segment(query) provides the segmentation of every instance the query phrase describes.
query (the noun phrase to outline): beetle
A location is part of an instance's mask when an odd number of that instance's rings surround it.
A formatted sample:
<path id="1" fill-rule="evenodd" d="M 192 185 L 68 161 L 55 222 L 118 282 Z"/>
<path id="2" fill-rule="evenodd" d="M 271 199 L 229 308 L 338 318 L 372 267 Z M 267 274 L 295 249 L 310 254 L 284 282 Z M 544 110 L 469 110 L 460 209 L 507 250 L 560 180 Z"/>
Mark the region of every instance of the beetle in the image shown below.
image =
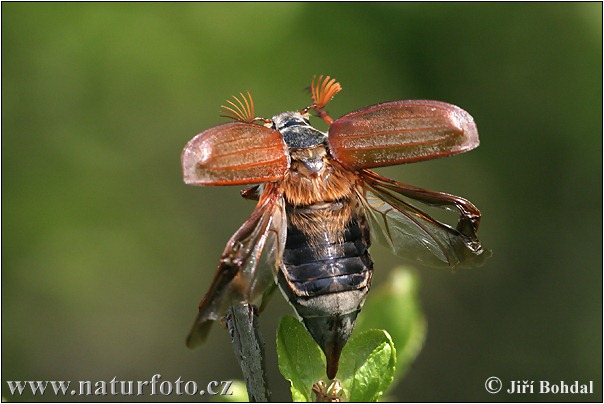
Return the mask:
<path id="1" fill-rule="evenodd" d="M 374 264 L 369 253 L 372 235 L 385 241 L 397 255 L 431 266 L 454 268 L 480 266 L 491 253 L 481 245 L 477 235 L 481 214 L 469 200 L 449 194 L 425 190 L 384 177 L 369 169 L 445 157 L 472 150 L 480 144 L 474 119 L 461 108 L 444 102 L 425 100 L 410 100 L 386 102 L 360 109 L 333 120 L 323 108 L 342 87 L 334 78 L 321 76 L 311 82 L 312 104 L 298 111 L 280 113 L 269 119 L 255 117 L 252 95 L 242 93 L 222 107 L 226 117 L 234 121 L 209 128 L 195 136 L 184 148 L 181 159 L 185 184 L 195 185 L 251 185 L 241 192 L 244 197 L 258 201 L 250 217 L 229 240 L 222 254 L 215 277 L 200 305 L 197 317 L 186 344 L 192 349 L 204 342 L 211 326 L 233 303 L 263 304 L 274 287 L 278 286 L 326 356 L 328 378 L 336 377 L 340 354 L 352 331 L 371 285 Z M 458 212 L 460 216 L 455 227 L 439 222 L 413 205 L 411 201 Z M 326 134 L 309 124 L 311 110 L 330 126 Z"/>

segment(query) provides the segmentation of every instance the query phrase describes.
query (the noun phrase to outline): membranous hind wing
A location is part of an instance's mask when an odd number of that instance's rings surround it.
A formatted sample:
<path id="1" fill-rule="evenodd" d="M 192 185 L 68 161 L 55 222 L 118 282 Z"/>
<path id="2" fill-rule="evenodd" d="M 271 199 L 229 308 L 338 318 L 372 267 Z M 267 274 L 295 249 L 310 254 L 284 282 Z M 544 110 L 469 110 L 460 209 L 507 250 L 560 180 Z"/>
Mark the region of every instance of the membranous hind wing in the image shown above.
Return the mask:
<path id="1" fill-rule="evenodd" d="M 483 248 L 477 235 L 480 219 L 480 213 L 474 205 L 465 199 L 448 194 L 421 189 L 389 179 L 369 170 L 361 170 L 359 174 L 362 181 L 358 190 L 359 198 L 364 206 L 374 237 L 390 246 L 396 255 L 433 267 L 476 267 L 481 265 L 492 253 Z M 460 212 L 458 223 L 455 228 L 436 220 L 411 204 L 409 199 L 431 206 Z"/>
<path id="2" fill-rule="evenodd" d="M 275 183 L 267 183 L 258 203 L 255 209 L 249 218 L 229 240 L 221 257 L 217 272 L 208 292 L 203 299 L 199 307 L 199 312 L 192 329 L 187 339 L 188 348 L 194 348 L 202 344 L 206 338 L 213 322 L 223 316 L 227 308 L 235 303 L 246 302 L 253 304 L 260 304 L 266 292 L 273 288 L 276 272 L 280 264 L 285 244 L 286 232 L 286 219 L 283 199 Z"/>

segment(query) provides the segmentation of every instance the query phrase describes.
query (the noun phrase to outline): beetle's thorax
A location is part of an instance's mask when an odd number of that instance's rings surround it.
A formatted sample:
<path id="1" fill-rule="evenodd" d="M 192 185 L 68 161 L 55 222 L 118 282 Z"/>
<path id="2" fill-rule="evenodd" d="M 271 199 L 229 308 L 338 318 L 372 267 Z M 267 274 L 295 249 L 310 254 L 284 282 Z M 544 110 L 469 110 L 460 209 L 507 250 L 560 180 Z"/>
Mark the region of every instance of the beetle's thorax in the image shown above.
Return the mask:
<path id="1" fill-rule="evenodd" d="M 287 203 L 294 206 L 308 206 L 317 204 L 328 203 L 344 199 L 350 199 L 354 191 L 355 177 L 350 172 L 343 169 L 330 157 L 325 146 L 321 144 L 310 148 L 290 149 L 290 166 L 283 179 L 282 183 L 284 196 Z"/>
<path id="2" fill-rule="evenodd" d="M 290 159 L 290 166 L 283 179 L 283 186 L 284 196 L 288 204 L 295 206 L 306 206 L 345 199 L 349 199 L 353 192 L 354 176 L 349 172 L 340 168 L 329 155 L 327 147 L 327 135 L 310 125 L 307 114 L 304 115 L 298 112 L 285 112 L 272 117 L 273 127 L 281 133 L 287 146 Z"/>

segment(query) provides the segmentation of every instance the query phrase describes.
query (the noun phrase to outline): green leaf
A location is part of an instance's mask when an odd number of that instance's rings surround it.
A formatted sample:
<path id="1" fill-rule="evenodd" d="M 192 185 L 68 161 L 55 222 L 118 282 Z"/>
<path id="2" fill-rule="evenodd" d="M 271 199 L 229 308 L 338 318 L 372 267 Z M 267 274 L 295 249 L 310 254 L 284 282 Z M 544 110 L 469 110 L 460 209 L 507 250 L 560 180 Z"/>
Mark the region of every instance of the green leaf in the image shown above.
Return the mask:
<path id="1" fill-rule="evenodd" d="M 357 321 L 355 331 L 343 350 L 338 373 L 336 377 L 341 383 L 346 399 L 350 401 L 377 401 L 386 391 L 392 383 L 400 379 L 421 348 L 425 335 L 426 326 L 417 295 L 418 281 L 415 273 L 402 267 L 392 271 L 391 278 L 384 286 L 375 289 L 371 292 Z M 313 384 L 322 381 L 328 386 L 332 383 L 325 376 L 325 359 L 321 350 L 308 333 L 302 324 L 292 317 L 286 317 L 281 320 L 277 334 L 277 345 L 280 371 L 291 384 L 292 400 L 297 401 L 314 401 Z"/>
<path id="2" fill-rule="evenodd" d="M 281 319 L 277 331 L 277 348 L 279 367 L 281 374 L 291 383 L 292 401 L 314 401 L 312 390 L 312 385 L 320 380 L 326 379 L 325 369 L 326 365 L 324 356 L 320 348 L 308 333 L 302 324 L 295 318 L 288 316 Z"/>
<path id="3" fill-rule="evenodd" d="M 392 382 L 396 365 L 396 351 L 392 340 L 387 332 L 383 330 L 370 330 L 352 337 L 343 349 L 338 377 L 341 381 L 344 390 L 348 392 L 348 400 L 352 402 L 376 402 L 384 393 Z"/>
<path id="4" fill-rule="evenodd" d="M 380 287 L 372 290 L 357 320 L 356 330 L 360 331 L 372 329 L 384 329 L 388 331 L 396 347 L 397 363 L 395 375 L 395 382 L 400 380 L 409 366 L 421 349 L 426 334 L 426 323 L 420 305 L 418 295 L 418 278 L 414 272 L 403 267 L 393 270 L 388 281 Z"/>

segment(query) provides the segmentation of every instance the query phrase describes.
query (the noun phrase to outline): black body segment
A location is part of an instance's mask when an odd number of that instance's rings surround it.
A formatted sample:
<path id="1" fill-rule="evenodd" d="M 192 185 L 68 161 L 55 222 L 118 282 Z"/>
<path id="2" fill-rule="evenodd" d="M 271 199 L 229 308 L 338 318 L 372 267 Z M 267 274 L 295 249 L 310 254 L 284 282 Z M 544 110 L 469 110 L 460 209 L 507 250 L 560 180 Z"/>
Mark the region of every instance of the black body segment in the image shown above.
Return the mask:
<path id="1" fill-rule="evenodd" d="M 280 287 L 314 339 L 324 351 L 327 361 L 327 373 L 330 378 L 335 377 L 341 352 L 353 329 L 356 318 L 361 309 L 371 284 L 373 265 L 368 249 L 370 244 L 369 229 L 365 216 L 354 212 L 339 233 L 335 234 L 329 218 L 350 211 L 346 205 L 351 201 L 333 203 L 321 208 L 309 207 L 287 208 L 288 229 L 281 270 L 278 277 Z M 289 218 L 296 215 L 324 217 L 324 228 L 311 231 L 296 227 Z"/>
<path id="2" fill-rule="evenodd" d="M 310 237 L 298 228 L 291 226 L 288 230 L 283 259 L 285 276 L 297 296 L 314 296 L 357 289 L 367 284 L 372 263 L 368 252 L 369 240 L 363 237 L 357 220 L 352 220 L 344 230 L 342 243 L 332 243 L 327 236 L 322 241 L 326 244 L 312 245 Z"/>

